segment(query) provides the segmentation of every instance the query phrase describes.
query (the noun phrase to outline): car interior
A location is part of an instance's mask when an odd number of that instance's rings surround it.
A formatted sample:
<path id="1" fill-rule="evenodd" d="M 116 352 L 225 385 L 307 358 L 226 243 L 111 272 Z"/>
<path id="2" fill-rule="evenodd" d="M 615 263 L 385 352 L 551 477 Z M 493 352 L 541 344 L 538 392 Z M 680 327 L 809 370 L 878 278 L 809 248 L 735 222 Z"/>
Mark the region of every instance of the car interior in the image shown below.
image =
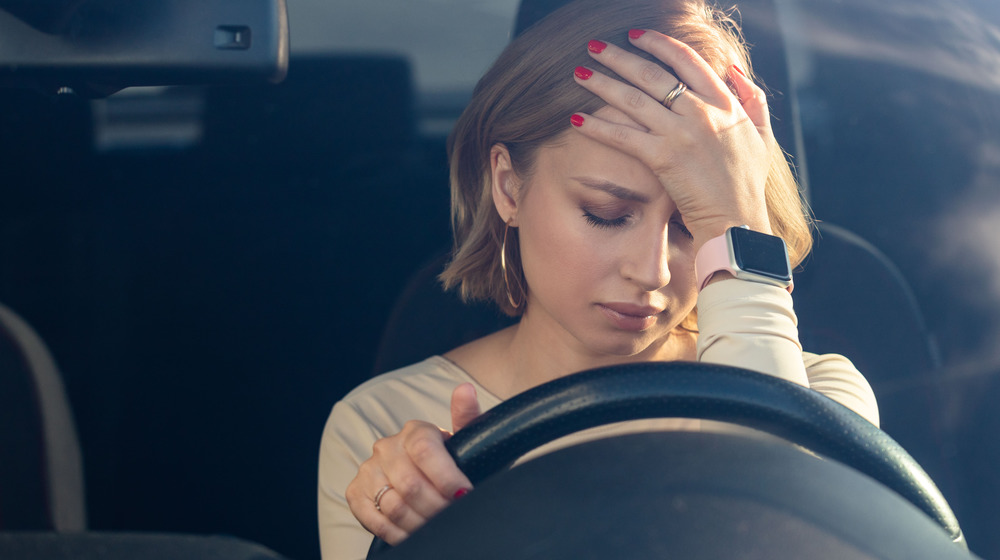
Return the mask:
<path id="1" fill-rule="evenodd" d="M 436 281 L 451 248 L 445 124 L 456 119 L 469 92 L 428 104 L 408 53 L 367 50 L 296 51 L 296 22 L 307 16 L 305 0 L 276 0 L 0 0 L 0 375 L 0 558 L 319 558 L 316 518 L 316 465 L 320 433 L 332 405 L 360 382 L 499 329 L 513 321 L 488 304 L 465 304 Z M 860 0 L 745 0 L 738 5 L 759 78 L 767 85 L 777 140 L 788 151 L 817 222 L 815 250 L 796 274 L 793 295 L 804 349 L 844 354 L 868 377 L 879 401 L 882 429 L 933 481 L 969 544 L 956 557 L 999 557 L 1000 425 L 991 405 L 1000 395 L 998 263 L 981 246 L 999 209 L 1000 84 L 973 63 L 1000 65 L 1000 15 L 988 0 L 968 0 L 946 9 L 935 2 L 905 15 L 897 0 L 876 7 Z M 490 515 L 490 497 L 539 512 L 539 501 L 521 500 L 547 476 L 531 462 L 533 471 L 513 469 L 505 483 L 464 507 Z M 912 536 L 912 552 L 940 558 L 937 541 L 915 530 L 935 523 L 907 502 L 886 542 Z M 782 462 L 760 461 L 756 489 L 806 499 L 802 486 L 779 488 L 766 471 L 808 460 L 781 451 Z M 514 35 L 566 0 L 521 0 L 509 24 Z M 462 556 L 435 547 L 449 530 L 446 519 L 397 557 Z M 719 465 L 737 461 L 718 448 L 745 443 L 663 442 L 675 454 L 717 453 Z M 869 489 L 867 478 L 852 490 L 873 500 L 871 510 L 892 518 L 906 500 Z M 603 533 L 580 518 L 558 549 L 577 558 L 586 549 L 574 535 Z M 609 454 L 597 445 L 546 458 L 556 468 Z M 632 474 L 620 463 L 607 476 L 611 493 Z M 875 547 L 856 557 L 911 557 L 897 549 Z M 679 462 L 677 479 L 691 485 L 698 466 Z M 697 557 L 719 557 L 723 539 Z M 779 514 L 749 505 L 749 517 Z M 706 545 L 704 533 L 684 546 Z M 517 532 L 488 537 L 500 544 Z M 861 56 L 862 39 L 877 45 Z M 793 508 L 800 519 L 820 514 Z"/>

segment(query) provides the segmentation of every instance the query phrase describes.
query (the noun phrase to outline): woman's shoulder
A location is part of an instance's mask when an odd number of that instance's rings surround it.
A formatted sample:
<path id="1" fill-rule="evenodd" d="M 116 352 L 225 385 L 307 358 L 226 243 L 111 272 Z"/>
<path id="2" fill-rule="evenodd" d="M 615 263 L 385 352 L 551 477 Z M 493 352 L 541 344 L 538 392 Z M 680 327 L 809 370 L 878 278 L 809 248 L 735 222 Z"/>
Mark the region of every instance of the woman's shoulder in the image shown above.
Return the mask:
<path id="1" fill-rule="evenodd" d="M 437 396 L 443 393 L 445 402 L 449 401 L 451 393 L 455 386 L 471 380 L 465 371 L 443 356 L 435 355 L 424 360 L 395 370 L 378 375 L 361 384 L 345 395 L 341 402 L 357 404 L 368 401 L 400 398 L 411 399 L 420 395 L 438 400 Z"/>
<path id="2" fill-rule="evenodd" d="M 334 405 L 327 423 L 327 432 L 343 433 L 343 437 L 354 437 L 350 434 L 357 431 L 370 432 L 366 439 L 382 437 L 397 432 L 408 420 L 422 420 L 446 427 L 450 422 L 450 396 L 455 387 L 470 380 L 463 370 L 442 356 L 432 356 L 426 360 L 376 376 L 355 388 Z"/>

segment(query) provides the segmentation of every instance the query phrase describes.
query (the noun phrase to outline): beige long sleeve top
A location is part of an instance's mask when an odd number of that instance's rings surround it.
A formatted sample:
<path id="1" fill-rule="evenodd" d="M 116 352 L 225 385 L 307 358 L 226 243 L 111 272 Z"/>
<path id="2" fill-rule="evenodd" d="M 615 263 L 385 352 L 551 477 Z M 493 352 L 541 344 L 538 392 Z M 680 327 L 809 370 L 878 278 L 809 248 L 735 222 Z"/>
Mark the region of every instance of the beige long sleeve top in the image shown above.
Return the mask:
<path id="1" fill-rule="evenodd" d="M 359 386 L 334 406 L 322 436 L 319 463 L 318 508 L 321 549 L 323 560 L 359 559 L 366 556 L 373 537 L 354 518 L 344 496 L 347 486 L 357 473 L 359 465 L 370 457 L 373 443 L 378 439 L 398 433 L 408 420 L 422 420 L 446 428 L 450 426 L 450 398 L 455 387 L 468 381 L 476 386 L 480 407 L 485 411 L 501 402 L 458 366 L 441 356 L 434 356 L 422 362 L 378 376 Z M 877 425 L 879 421 L 877 405 L 870 386 L 848 359 L 838 355 L 815 355 L 803 352 L 798 340 L 797 325 L 790 294 L 781 288 L 737 280 L 726 280 L 713 283 L 700 292 L 698 303 L 698 337 L 697 360 L 741 367 L 788 380 L 813 389 L 841 403 Z M 656 421 L 656 429 L 698 429 L 704 424 L 688 420 Z M 613 431 L 613 427 L 565 438 L 560 445 L 595 437 L 594 433 Z"/>

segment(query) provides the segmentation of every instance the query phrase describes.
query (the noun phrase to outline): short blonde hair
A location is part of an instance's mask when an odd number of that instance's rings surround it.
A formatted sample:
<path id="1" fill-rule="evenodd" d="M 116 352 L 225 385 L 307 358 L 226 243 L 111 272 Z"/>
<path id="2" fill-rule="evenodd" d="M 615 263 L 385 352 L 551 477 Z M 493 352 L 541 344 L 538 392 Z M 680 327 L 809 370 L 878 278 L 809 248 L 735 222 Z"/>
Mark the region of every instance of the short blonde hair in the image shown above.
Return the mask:
<path id="1" fill-rule="evenodd" d="M 586 42 L 597 37 L 652 60 L 651 56 L 631 46 L 626 38 L 629 28 L 653 29 L 685 42 L 702 56 L 720 77 L 726 78 L 730 65 L 736 64 L 753 76 L 747 49 L 733 17 L 701 0 L 577 0 L 557 10 L 511 42 L 476 86 L 471 101 L 459 119 L 448 141 L 454 242 L 452 259 L 440 277 L 446 289 L 457 287 L 463 300 L 493 300 L 507 315 L 516 316 L 524 309 L 510 305 L 500 265 L 500 252 L 505 226 L 495 208 L 492 197 L 490 150 L 496 143 L 507 147 L 515 173 L 524 179 L 531 176 L 538 149 L 569 130 L 569 118 L 575 112 L 593 113 L 607 103 L 574 82 L 571 69 L 582 64 L 614 77 L 619 76 L 587 56 Z M 793 266 L 798 266 L 812 248 L 811 228 L 786 156 L 776 142 L 770 148 L 771 165 L 766 185 L 766 201 L 773 231 L 786 241 Z M 516 230 L 511 227 L 506 261 L 510 283 L 525 286 L 517 245 Z"/>

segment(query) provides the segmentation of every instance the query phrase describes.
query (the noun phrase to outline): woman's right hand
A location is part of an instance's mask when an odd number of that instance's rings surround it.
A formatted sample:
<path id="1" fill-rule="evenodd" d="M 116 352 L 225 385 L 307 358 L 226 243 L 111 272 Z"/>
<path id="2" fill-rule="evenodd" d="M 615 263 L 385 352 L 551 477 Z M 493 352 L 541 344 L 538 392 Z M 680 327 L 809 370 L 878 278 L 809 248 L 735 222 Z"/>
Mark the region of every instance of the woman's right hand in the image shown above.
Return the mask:
<path id="1" fill-rule="evenodd" d="M 397 545 L 442 509 L 469 491 L 473 485 L 457 467 L 444 446 L 451 433 L 427 422 L 409 421 L 398 434 L 378 440 L 374 445 L 372 457 L 360 465 L 357 475 L 348 486 L 345 495 L 352 512 L 361 524 L 372 533 L 392 545 Z M 459 430 L 480 414 L 475 388 L 469 382 L 456 388 L 452 394 L 451 407 L 453 431 Z"/>
<path id="2" fill-rule="evenodd" d="M 638 127 L 608 121 L 596 115 L 574 114 L 572 124 L 583 134 L 640 160 L 654 172 L 677 207 L 693 237 L 696 250 L 707 240 L 723 234 L 729 227 L 746 225 L 759 232 L 772 233 L 764 190 L 772 160 L 769 150 L 774 141 L 764 91 L 745 77 L 739 67 L 731 67 L 726 78 L 736 88 L 737 96 L 730 87 L 694 49 L 678 40 L 655 31 L 633 30 L 628 34 L 631 44 L 657 58 L 662 64 L 656 64 L 614 45 L 595 40 L 588 45 L 590 56 L 621 76 L 620 80 L 584 67 L 575 69 L 575 81 L 642 126 Z M 665 105 L 668 92 L 682 91 L 674 102 Z M 682 80 L 687 89 L 678 89 Z"/>

